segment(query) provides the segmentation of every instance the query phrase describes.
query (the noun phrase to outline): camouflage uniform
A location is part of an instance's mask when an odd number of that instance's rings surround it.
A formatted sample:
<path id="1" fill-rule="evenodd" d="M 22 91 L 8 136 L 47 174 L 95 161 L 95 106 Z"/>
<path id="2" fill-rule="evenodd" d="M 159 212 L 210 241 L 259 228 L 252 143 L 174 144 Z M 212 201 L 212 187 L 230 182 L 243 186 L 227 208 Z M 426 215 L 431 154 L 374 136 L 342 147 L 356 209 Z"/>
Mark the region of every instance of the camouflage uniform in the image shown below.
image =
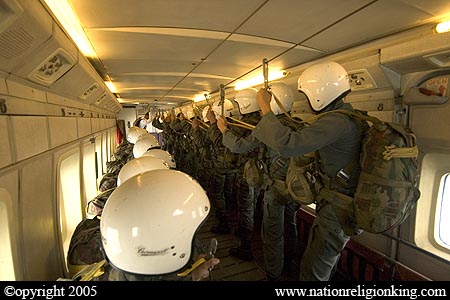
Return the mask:
<path id="1" fill-rule="evenodd" d="M 276 187 L 276 183 L 280 182 L 284 183 L 287 171 L 288 160 L 280 156 L 279 152 L 267 147 L 267 154 L 268 158 L 266 162 L 268 174 L 263 186 L 265 190 L 263 202 L 263 215 L 262 234 L 265 268 L 269 280 L 275 280 L 279 278 L 283 270 L 284 262 L 289 263 L 293 257 L 296 248 L 297 234 L 295 219 L 295 214 L 299 207 L 286 193 L 281 193 Z M 255 136 L 253 131 L 251 135 L 240 138 L 236 136 L 228 129 L 223 135 L 223 143 L 234 152 L 239 153 L 244 153 L 250 150 L 263 145 Z M 281 120 L 287 117 L 280 116 Z"/>
<path id="2" fill-rule="evenodd" d="M 158 118 L 154 118 L 152 122 L 152 126 L 158 129 L 162 130 L 162 149 L 168 152 L 175 157 L 174 153 L 175 135 L 175 134 L 171 128 L 169 122 L 164 121 L 161 123 Z"/>
<path id="3" fill-rule="evenodd" d="M 212 201 L 219 224 L 211 228 L 211 232 L 218 234 L 225 234 L 230 232 L 227 217 L 227 204 L 230 205 L 233 200 L 234 183 L 236 172 L 237 155 L 230 152 L 222 143 L 222 134 L 218 128 L 216 122 L 207 129 L 207 135 L 211 142 L 212 142 L 214 154 L 213 159 L 213 165 L 209 197 Z"/>
<path id="4" fill-rule="evenodd" d="M 198 167 L 197 178 L 202 187 L 206 190 L 208 195 L 211 195 L 210 188 L 210 183 L 212 175 L 214 169 L 213 164 L 213 146 L 206 133 L 206 130 L 199 127 L 193 128 L 191 132 L 194 146 L 197 150 L 198 156 Z"/>
<path id="5" fill-rule="evenodd" d="M 250 151 L 239 154 L 238 165 L 238 171 L 236 175 L 237 201 L 238 205 L 238 227 L 235 234 L 241 239 L 241 244 L 237 247 L 230 248 L 230 255 L 246 260 L 250 260 L 253 258 L 251 246 L 254 228 L 254 217 L 257 192 L 259 188 L 250 185 L 243 175 L 245 165 L 248 160 L 258 157 L 259 151 L 263 147 L 257 147 Z M 241 120 L 243 122 L 253 125 L 257 124 L 261 117 L 259 112 L 252 112 L 254 113 L 245 114 Z M 245 129 L 238 127 L 231 127 L 232 133 L 237 137 L 242 138 L 251 134 L 250 130 Z"/>
<path id="6" fill-rule="evenodd" d="M 190 163 L 190 159 L 192 159 L 192 151 L 190 137 L 189 133 L 192 125 L 188 123 L 187 120 L 181 120 L 177 119 L 173 122 L 169 124 L 175 137 L 174 150 L 174 157 L 176 161 L 177 169 L 186 173 L 192 175 L 192 169 L 189 168 Z"/>
<path id="7" fill-rule="evenodd" d="M 254 136 L 286 157 L 290 157 L 302 155 L 318 150 L 320 158 L 319 165 L 321 173 L 329 178 L 327 187 L 348 195 L 353 195 L 356 184 L 356 180 L 359 176 L 359 168 L 355 167 L 346 188 L 339 185 L 334 179 L 339 171 L 347 166 L 358 155 L 361 139 L 361 129 L 356 122 L 349 117 L 338 113 L 326 115 L 308 127 L 296 132 L 278 122 L 273 113 L 268 113 L 261 120 L 253 132 Z M 358 228 L 343 231 L 348 227 L 343 216 L 343 212 L 333 205 L 333 198 L 321 197 L 317 199 L 316 210 L 317 214 L 311 230 L 309 241 L 301 262 L 300 280 L 328 280 L 339 258 L 341 252 L 350 238 L 349 233 L 355 234 L 359 232 Z M 326 110 L 344 109 L 351 110 L 351 104 L 344 104 L 341 99 L 329 106 Z"/>

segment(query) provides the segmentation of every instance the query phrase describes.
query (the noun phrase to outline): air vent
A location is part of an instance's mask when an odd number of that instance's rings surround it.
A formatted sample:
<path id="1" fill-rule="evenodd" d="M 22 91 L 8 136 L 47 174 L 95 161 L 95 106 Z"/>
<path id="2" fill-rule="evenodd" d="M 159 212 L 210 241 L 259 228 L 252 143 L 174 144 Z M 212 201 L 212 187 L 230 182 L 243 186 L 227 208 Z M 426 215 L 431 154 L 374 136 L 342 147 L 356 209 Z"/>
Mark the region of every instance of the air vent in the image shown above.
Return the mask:
<path id="1" fill-rule="evenodd" d="M 85 100 L 93 93 L 98 90 L 99 86 L 100 87 L 98 83 L 94 83 L 85 91 L 77 98 L 84 100 Z"/>
<path id="2" fill-rule="evenodd" d="M 424 56 L 425 60 L 426 59 L 435 65 L 442 68 L 449 67 L 450 67 L 450 51 L 444 51 L 446 52 L 442 52 Z"/>
<path id="3" fill-rule="evenodd" d="M 33 36 L 29 33 L 23 28 L 14 28 L 3 33 L 0 37 L 0 56 L 3 58 L 8 60 L 13 59 L 21 55 L 30 48 L 33 42 Z"/>
<path id="4" fill-rule="evenodd" d="M 59 48 L 49 56 L 35 69 L 32 72 L 28 77 L 33 81 L 40 83 L 43 83 L 48 85 L 53 83 L 65 74 L 69 70 L 73 67 L 75 61 L 68 53 L 61 48 Z"/>
<path id="5" fill-rule="evenodd" d="M 95 101 L 95 105 L 97 105 L 97 106 L 106 99 L 107 95 L 108 94 L 104 93 Z"/>
<path id="6" fill-rule="evenodd" d="M 0 2 L 0 32 L 3 32 L 3 30 L 13 23 L 23 12 L 23 8 L 14 0 L 5 0 Z"/>
<path id="7" fill-rule="evenodd" d="M 349 78 L 350 84 L 352 91 L 354 91 L 370 89 L 376 88 L 376 85 L 372 77 L 368 72 L 366 69 L 361 69 L 359 70 L 350 71 L 349 74 Z"/>

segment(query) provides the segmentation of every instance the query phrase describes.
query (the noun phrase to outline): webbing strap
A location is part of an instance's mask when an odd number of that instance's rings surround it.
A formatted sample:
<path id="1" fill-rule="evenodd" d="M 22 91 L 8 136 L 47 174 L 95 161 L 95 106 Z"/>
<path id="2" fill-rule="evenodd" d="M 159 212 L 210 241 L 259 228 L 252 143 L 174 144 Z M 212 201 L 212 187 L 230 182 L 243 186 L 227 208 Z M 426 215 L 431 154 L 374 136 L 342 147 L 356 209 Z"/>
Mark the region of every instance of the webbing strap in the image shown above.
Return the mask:
<path id="1" fill-rule="evenodd" d="M 324 187 L 320 190 L 319 194 L 319 198 L 329 202 L 333 205 L 345 210 L 350 210 L 353 206 L 353 198 L 349 196 L 330 189 Z"/>
<path id="2" fill-rule="evenodd" d="M 392 158 L 417 158 L 418 156 L 419 151 L 418 150 L 417 145 L 416 145 L 412 147 L 404 147 L 398 148 L 394 145 L 389 145 L 391 146 L 385 146 L 386 151 L 383 151 L 383 159 L 385 160 L 389 160 Z"/>
<path id="3" fill-rule="evenodd" d="M 78 273 L 73 276 L 74 280 L 83 281 L 91 281 L 93 278 L 98 277 L 105 273 L 105 271 L 103 267 L 106 263 L 106 260 L 102 260 L 98 262 L 88 265 L 83 265 L 83 267 Z"/>

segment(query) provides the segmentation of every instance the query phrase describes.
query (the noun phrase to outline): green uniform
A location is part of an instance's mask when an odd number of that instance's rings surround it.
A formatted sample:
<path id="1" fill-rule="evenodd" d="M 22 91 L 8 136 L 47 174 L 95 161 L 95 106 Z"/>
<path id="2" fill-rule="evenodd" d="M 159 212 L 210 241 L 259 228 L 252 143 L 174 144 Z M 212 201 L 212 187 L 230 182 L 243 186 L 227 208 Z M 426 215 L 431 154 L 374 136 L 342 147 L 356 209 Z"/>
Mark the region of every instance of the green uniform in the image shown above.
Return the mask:
<path id="1" fill-rule="evenodd" d="M 327 187 L 348 195 L 353 195 L 360 169 L 355 167 L 346 188 L 340 185 L 335 180 L 337 173 L 351 163 L 354 157 L 358 155 L 361 139 L 361 129 L 356 122 L 349 117 L 340 113 L 326 115 L 310 125 L 297 132 L 288 127 L 282 125 L 272 113 L 268 113 L 261 120 L 253 132 L 254 136 L 286 157 L 290 157 L 302 155 L 318 150 L 320 159 L 319 164 L 320 171 L 327 183 Z M 317 215 L 311 230 L 307 248 L 301 262 L 300 280 L 328 280 L 339 258 L 341 252 L 350 238 L 344 231 L 346 224 L 343 216 L 339 209 L 332 205 L 332 199 L 317 199 Z M 352 109 L 351 105 L 339 100 L 326 109 L 328 111 L 338 109 Z M 347 233 L 359 231 L 357 227 L 352 230 L 347 230 Z"/>
<path id="2" fill-rule="evenodd" d="M 293 257 L 295 250 L 297 238 L 297 233 L 295 219 L 295 213 L 299 207 L 288 195 L 282 194 L 276 189 L 275 182 L 285 182 L 288 164 L 288 160 L 280 156 L 278 152 L 267 146 L 267 159 L 266 163 L 268 173 L 264 185 L 263 213 L 262 236 L 265 266 L 265 270 L 269 279 L 277 279 L 281 276 L 283 269 L 284 263 L 290 263 Z M 245 153 L 259 147 L 265 145 L 256 138 L 253 131 L 250 135 L 243 137 L 236 136 L 231 130 L 227 130 L 223 136 L 223 144 L 236 153 Z M 286 116 L 279 116 L 281 120 L 286 121 Z"/>

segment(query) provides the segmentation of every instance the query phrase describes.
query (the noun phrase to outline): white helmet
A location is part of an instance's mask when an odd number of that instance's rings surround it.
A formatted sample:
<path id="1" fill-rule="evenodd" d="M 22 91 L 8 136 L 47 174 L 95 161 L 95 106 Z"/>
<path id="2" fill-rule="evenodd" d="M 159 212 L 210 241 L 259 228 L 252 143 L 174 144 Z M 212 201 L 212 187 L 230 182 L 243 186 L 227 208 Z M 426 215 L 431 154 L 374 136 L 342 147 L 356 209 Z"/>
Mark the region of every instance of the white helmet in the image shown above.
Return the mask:
<path id="1" fill-rule="evenodd" d="M 236 94 L 235 100 L 238 104 L 239 110 L 241 114 L 248 114 L 254 112 L 261 110 L 260 109 L 256 101 L 257 90 L 253 88 L 249 88 L 241 90 Z"/>
<path id="2" fill-rule="evenodd" d="M 225 99 L 224 102 L 224 116 L 227 117 L 236 116 L 237 114 L 237 112 L 233 104 L 233 102 L 228 99 Z M 222 115 L 222 106 L 220 102 L 220 100 L 217 101 L 216 100 L 212 106 L 212 109 L 214 112 L 216 116 L 216 118 L 221 115 Z"/>
<path id="3" fill-rule="evenodd" d="M 137 139 L 133 148 L 133 155 L 136 159 L 140 157 L 148 150 L 156 147 L 160 147 L 160 145 L 156 138 L 152 135 L 151 134 L 147 134 L 141 136 Z"/>
<path id="4" fill-rule="evenodd" d="M 143 156 L 138 158 L 133 159 L 125 164 L 121 169 L 118 175 L 117 180 L 117 186 L 120 186 L 124 182 L 130 178 L 138 174 L 153 170 L 160 169 L 169 169 L 169 166 L 163 159 L 155 157 L 147 156 Z"/>
<path id="5" fill-rule="evenodd" d="M 305 94 L 311 106 L 314 111 L 320 111 L 323 109 L 335 100 L 342 98 L 350 92 L 350 85 L 347 71 L 339 64 L 335 62 L 323 62 L 311 66 L 304 70 L 298 80 L 298 90 Z"/>
<path id="6" fill-rule="evenodd" d="M 291 110 L 294 100 L 294 94 L 291 88 L 285 84 L 284 83 L 274 82 L 276 83 L 271 83 L 270 87 L 272 92 L 276 96 L 283 106 L 286 112 L 288 112 Z M 279 106 L 276 101 L 273 95 L 270 103 L 271 109 L 275 115 L 278 115 L 283 113 L 283 111 Z"/>
<path id="7" fill-rule="evenodd" d="M 187 106 L 184 111 L 183 114 L 185 115 L 186 119 L 190 120 L 191 118 L 195 117 L 194 111 L 192 106 Z"/>
<path id="8" fill-rule="evenodd" d="M 198 182 L 188 175 L 182 172 L 168 169 L 169 170 L 154 170 L 140 174 L 129 179 L 116 188 L 107 201 L 103 210 L 100 226 L 103 248 L 111 264 L 126 272 L 147 275 L 156 275 L 172 273 L 184 267 L 190 260 L 192 253 L 194 234 L 206 219 L 210 211 L 210 203 L 206 194 Z"/>
<path id="9" fill-rule="evenodd" d="M 159 158 L 163 160 L 167 163 L 170 168 L 176 168 L 176 163 L 172 155 L 168 152 L 164 150 L 160 149 L 150 149 L 143 154 L 142 157 L 146 157 L 146 156 Z"/>
<path id="10" fill-rule="evenodd" d="M 128 131 L 127 139 L 130 143 L 135 144 L 137 139 L 142 135 L 144 134 L 148 134 L 147 130 L 144 129 L 136 126 L 132 126 Z"/>

